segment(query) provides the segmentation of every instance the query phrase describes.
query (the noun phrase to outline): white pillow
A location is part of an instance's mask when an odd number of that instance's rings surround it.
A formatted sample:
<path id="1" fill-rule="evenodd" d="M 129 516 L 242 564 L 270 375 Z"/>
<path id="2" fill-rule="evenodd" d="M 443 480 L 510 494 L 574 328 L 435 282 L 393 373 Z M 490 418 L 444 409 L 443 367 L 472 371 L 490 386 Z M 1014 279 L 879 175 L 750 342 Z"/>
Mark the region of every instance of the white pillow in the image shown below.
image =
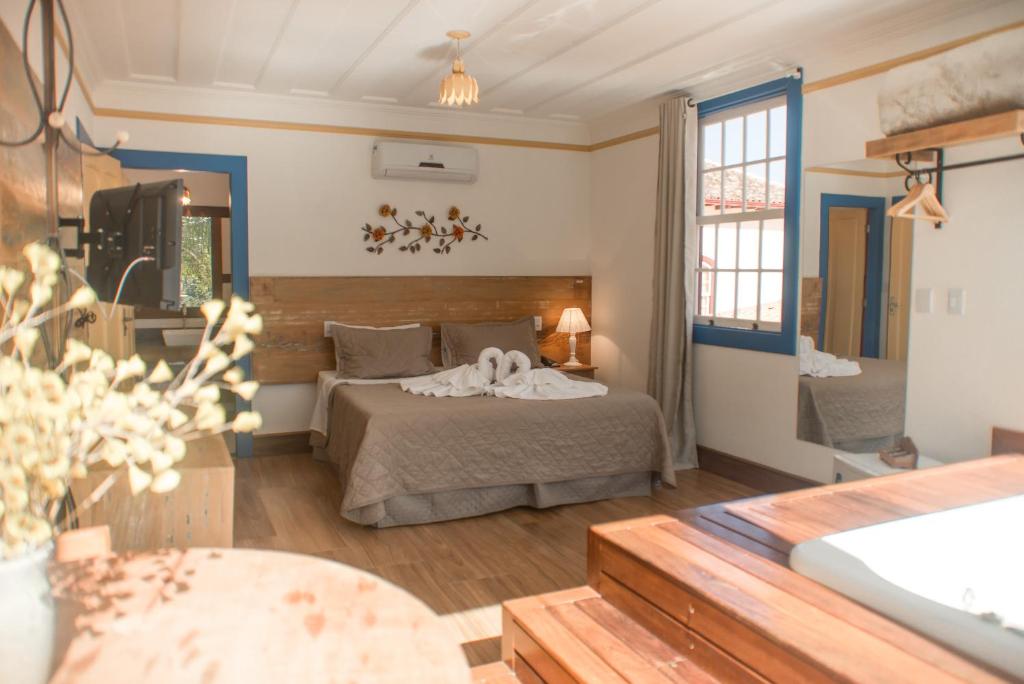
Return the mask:
<path id="1" fill-rule="evenodd" d="M 421 327 L 419 323 L 406 324 L 395 326 L 379 327 L 360 325 L 353 325 L 335 321 L 324 321 L 324 337 L 331 337 L 330 328 L 335 325 L 349 328 L 379 330 L 390 330 L 407 329 Z"/>

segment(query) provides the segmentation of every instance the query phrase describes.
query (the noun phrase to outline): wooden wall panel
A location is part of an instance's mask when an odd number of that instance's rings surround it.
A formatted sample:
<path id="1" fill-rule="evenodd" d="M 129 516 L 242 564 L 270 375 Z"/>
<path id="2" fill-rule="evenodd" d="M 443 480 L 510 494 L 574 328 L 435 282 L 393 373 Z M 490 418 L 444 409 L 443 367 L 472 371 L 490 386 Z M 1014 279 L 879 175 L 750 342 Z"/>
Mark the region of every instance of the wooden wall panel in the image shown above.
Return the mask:
<path id="1" fill-rule="evenodd" d="M 449 322 L 509 321 L 532 315 L 542 315 L 544 329 L 537 335 L 542 354 L 563 362 L 568 356 L 567 335 L 554 333 L 563 308 L 580 306 L 591 321 L 591 277 L 585 276 L 374 276 L 366 277 L 251 277 L 251 300 L 264 319 L 264 333 L 257 338 L 257 348 L 253 356 L 255 378 L 265 384 L 314 382 L 319 371 L 335 368 L 332 340 L 323 337 L 323 320 L 334 320 L 363 325 L 384 326 L 418 322 L 434 328 L 434 362 L 440 364 L 440 323 Z M 584 364 L 590 360 L 590 333 L 579 335 L 577 355 Z"/>

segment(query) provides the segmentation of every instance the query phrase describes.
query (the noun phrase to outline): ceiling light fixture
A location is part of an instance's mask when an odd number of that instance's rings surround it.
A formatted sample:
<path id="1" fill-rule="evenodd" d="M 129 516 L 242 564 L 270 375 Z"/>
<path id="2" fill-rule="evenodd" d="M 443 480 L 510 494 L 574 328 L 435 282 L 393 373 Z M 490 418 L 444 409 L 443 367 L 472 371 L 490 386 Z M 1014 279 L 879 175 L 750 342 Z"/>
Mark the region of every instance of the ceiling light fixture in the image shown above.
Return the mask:
<path id="1" fill-rule="evenodd" d="M 459 106 L 479 103 L 479 89 L 476 79 L 466 73 L 461 55 L 461 40 L 469 38 L 471 34 L 467 31 L 451 30 L 446 35 L 457 42 L 457 55 L 452 65 L 452 73 L 445 76 L 440 83 L 439 102 L 451 106 Z"/>

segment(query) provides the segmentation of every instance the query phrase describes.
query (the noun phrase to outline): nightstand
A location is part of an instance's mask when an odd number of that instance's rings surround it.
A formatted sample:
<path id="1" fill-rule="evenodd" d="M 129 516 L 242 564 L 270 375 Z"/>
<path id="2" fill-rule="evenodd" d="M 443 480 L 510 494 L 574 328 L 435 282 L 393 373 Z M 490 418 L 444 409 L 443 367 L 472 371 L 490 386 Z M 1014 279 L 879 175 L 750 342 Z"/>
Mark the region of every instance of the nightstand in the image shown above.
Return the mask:
<path id="1" fill-rule="evenodd" d="M 556 366 L 555 369 L 571 374 L 578 375 L 592 379 L 595 377 L 595 371 L 599 368 L 595 366 L 584 364 L 586 365 L 574 366 Z"/>

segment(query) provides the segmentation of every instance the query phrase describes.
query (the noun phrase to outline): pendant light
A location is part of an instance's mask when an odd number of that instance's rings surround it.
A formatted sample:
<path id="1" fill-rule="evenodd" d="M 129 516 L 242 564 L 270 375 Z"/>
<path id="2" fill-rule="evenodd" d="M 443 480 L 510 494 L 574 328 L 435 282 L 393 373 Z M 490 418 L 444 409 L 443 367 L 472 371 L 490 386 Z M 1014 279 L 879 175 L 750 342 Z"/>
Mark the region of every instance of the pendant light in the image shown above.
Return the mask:
<path id="1" fill-rule="evenodd" d="M 452 73 L 445 76 L 440 83 L 439 103 L 451 106 L 458 106 L 474 104 L 479 101 L 479 89 L 476 79 L 465 72 L 464 64 L 461 57 L 461 40 L 470 37 L 470 33 L 466 31 L 450 30 L 446 35 L 457 42 L 457 55 L 452 65 Z"/>

